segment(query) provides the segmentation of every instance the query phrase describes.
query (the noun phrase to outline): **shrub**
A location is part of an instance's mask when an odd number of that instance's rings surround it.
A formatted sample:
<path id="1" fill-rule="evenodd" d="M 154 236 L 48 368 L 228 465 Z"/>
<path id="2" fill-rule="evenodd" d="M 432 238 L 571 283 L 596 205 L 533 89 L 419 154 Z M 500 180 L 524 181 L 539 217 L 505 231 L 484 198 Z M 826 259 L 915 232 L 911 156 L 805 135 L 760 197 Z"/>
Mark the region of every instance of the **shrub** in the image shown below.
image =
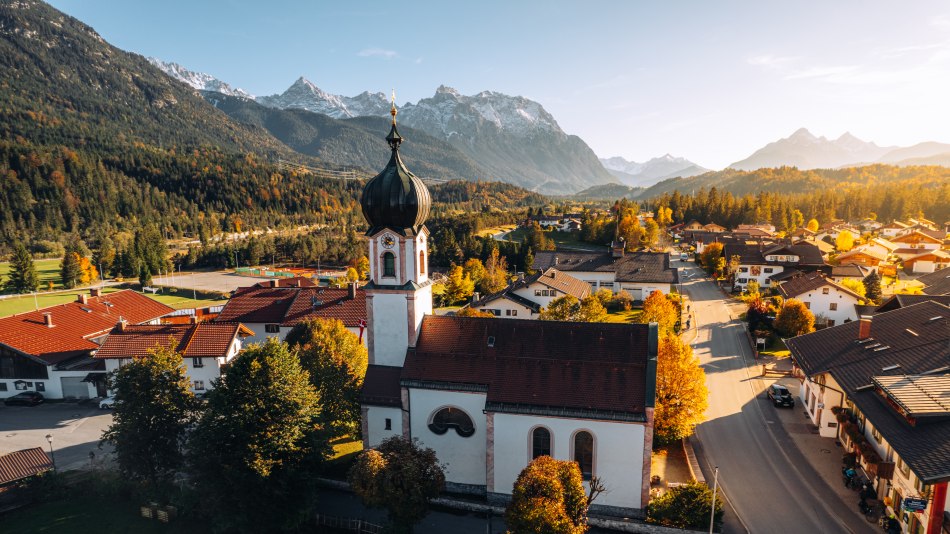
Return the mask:
<path id="1" fill-rule="evenodd" d="M 671 489 L 666 493 L 650 502 L 647 507 L 647 522 L 678 528 L 698 528 L 708 526 L 712 503 L 712 490 L 704 484 L 694 482 L 689 484 Z M 714 523 L 717 527 L 721 526 L 723 513 L 723 503 L 717 496 L 715 506 Z"/>

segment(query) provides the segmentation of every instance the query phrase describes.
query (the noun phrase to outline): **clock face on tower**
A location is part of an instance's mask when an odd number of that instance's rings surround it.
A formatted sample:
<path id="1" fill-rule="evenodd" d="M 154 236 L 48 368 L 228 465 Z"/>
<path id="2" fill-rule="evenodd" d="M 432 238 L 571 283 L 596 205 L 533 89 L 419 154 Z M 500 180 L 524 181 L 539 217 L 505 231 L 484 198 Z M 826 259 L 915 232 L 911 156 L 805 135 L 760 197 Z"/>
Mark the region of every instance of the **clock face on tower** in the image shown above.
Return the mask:
<path id="1" fill-rule="evenodd" d="M 383 235 L 381 242 L 382 246 L 387 249 L 391 249 L 395 246 L 396 241 L 395 237 L 391 234 L 387 233 L 388 234 Z"/>

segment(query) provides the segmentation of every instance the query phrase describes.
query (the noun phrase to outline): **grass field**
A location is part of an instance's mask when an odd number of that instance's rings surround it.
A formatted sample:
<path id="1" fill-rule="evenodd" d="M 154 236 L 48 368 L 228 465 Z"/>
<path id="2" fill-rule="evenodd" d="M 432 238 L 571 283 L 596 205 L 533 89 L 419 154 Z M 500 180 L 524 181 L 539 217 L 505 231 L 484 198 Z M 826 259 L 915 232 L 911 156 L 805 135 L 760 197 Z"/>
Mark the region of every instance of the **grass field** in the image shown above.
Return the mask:
<path id="1" fill-rule="evenodd" d="M 545 232 L 545 236 L 552 240 L 559 249 L 588 251 L 601 252 L 607 249 L 603 246 L 580 241 L 578 232 L 563 232 L 555 230 Z M 527 230 L 526 228 L 518 228 L 506 236 L 506 240 L 521 243 L 525 241 Z"/>
<path id="2" fill-rule="evenodd" d="M 0 300 L 0 317 L 26 312 L 75 301 L 78 294 L 88 294 L 89 288 L 59 293 L 43 293 L 7 296 Z M 181 290 L 175 294 L 168 293 L 162 294 L 146 295 L 175 309 L 223 305 L 226 301 L 198 292 L 198 300 L 193 300 L 191 291 Z M 104 287 L 102 292 L 106 294 L 121 290 L 120 288 L 112 287 Z"/>
<path id="3" fill-rule="evenodd" d="M 639 319 L 640 315 L 642 315 L 643 311 L 639 309 L 634 309 L 627 311 L 618 311 L 609 313 L 606 322 L 617 323 L 637 323 Z"/>
<path id="4" fill-rule="evenodd" d="M 48 282 L 51 281 L 54 283 L 53 289 L 62 289 L 60 277 L 60 259 L 41 259 L 33 261 L 39 276 L 42 290 L 49 290 Z M 9 280 L 10 262 L 0 262 L 0 277 L 2 277 L 2 282 Z"/>
<path id="5" fill-rule="evenodd" d="M 482 237 L 486 235 L 494 235 L 503 232 L 509 231 L 517 228 L 517 224 L 511 224 L 507 225 L 502 225 L 484 229 L 476 233 L 476 237 Z"/>
<path id="6" fill-rule="evenodd" d="M 778 338 L 776 338 L 764 348 L 766 349 L 758 352 L 761 355 L 771 356 L 778 359 L 790 357 L 790 352 L 782 340 Z"/>
<path id="7" fill-rule="evenodd" d="M 80 494 L 76 494 L 62 500 L 33 505 L 5 514 L 2 519 L 0 530 L 7 534 L 25 534 L 32 533 L 55 534 L 125 534 L 204 533 L 209 531 L 210 526 L 193 518 L 180 518 L 167 524 L 154 520 L 140 517 L 138 505 L 129 501 L 103 498 Z"/>

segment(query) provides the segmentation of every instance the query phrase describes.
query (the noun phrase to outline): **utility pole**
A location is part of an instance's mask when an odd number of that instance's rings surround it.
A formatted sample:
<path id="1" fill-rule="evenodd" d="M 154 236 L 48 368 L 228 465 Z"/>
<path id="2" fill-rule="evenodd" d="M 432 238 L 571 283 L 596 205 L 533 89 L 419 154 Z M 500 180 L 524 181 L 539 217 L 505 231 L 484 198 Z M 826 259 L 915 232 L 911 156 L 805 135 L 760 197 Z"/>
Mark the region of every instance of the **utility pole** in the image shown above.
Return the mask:
<path id="1" fill-rule="evenodd" d="M 714 525 L 714 521 L 716 505 L 716 499 L 718 480 L 718 466 L 715 467 L 714 481 L 714 485 L 711 506 L 710 523 L 709 530 L 709 534 L 713 534 Z"/>

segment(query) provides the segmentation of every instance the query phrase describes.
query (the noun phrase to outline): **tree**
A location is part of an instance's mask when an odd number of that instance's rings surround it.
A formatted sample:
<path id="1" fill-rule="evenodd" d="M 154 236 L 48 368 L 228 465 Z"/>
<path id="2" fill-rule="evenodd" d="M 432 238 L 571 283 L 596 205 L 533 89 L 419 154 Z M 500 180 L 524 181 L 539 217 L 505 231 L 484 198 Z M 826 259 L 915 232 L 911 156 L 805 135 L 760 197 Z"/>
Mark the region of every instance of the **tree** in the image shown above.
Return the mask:
<path id="1" fill-rule="evenodd" d="M 679 311 L 674 303 L 665 295 L 661 291 L 655 290 L 645 300 L 643 306 L 643 311 L 638 322 L 645 323 L 655 322 L 659 324 L 660 333 L 672 332 L 679 318 Z"/>
<path id="2" fill-rule="evenodd" d="M 597 493 L 586 496 L 579 466 L 576 462 L 552 459 L 549 455 L 536 458 L 521 471 L 513 487 L 512 496 L 505 513 L 505 522 L 512 533 L 581 534 L 587 531 L 587 515 L 589 507 Z M 598 483 L 596 487 L 602 490 L 603 486 Z M 592 489 L 596 485 L 592 479 Z"/>
<path id="3" fill-rule="evenodd" d="M 854 245 L 854 237 L 852 233 L 846 230 L 840 232 L 835 240 L 835 244 L 837 252 L 846 252 L 852 249 Z"/>
<path id="4" fill-rule="evenodd" d="M 80 283 L 83 275 L 81 261 L 84 256 L 84 252 L 82 244 L 78 237 L 74 235 L 69 240 L 66 245 L 63 258 L 60 264 L 60 270 L 61 278 L 64 288 L 71 289 Z"/>
<path id="5" fill-rule="evenodd" d="M 9 279 L 6 283 L 6 287 L 11 289 L 17 293 L 23 293 L 36 291 L 40 284 L 39 276 L 36 269 L 32 255 L 23 243 L 18 241 L 14 246 L 13 256 L 11 260 Z"/>
<path id="6" fill-rule="evenodd" d="M 444 467 L 439 461 L 433 449 L 423 447 L 417 440 L 409 440 L 400 436 L 394 436 L 385 440 L 375 449 L 366 450 L 359 456 L 349 472 L 348 479 L 353 490 L 367 506 L 387 509 L 390 521 L 401 531 L 411 531 L 411 526 L 427 515 L 430 501 L 438 496 L 444 488 L 445 482 Z"/>
<path id="7" fill-rule="evenodd" d="M 322 409 L 321 419 L 333 438 L 356 434 L 360 429 L 361 413 L 359 398 L 368 363 L 367 348 L 360 343 L 359 337 L 347 330 L 342 321 L 335 319 L 309 319 L 295 325 L 285 339 L 289 347 L 297 352 L 302 368 L 308 372 L 310 380 L 320 397 Z"/>
<path id="8" fill-rule="evenodd" d="M 456 316 L 461 317 L 473 317 L 492 318 L 495 316 L 492 313 L 474 308 L 466 307 L 461 309 L 456 312 Z"/>
<path id="9" fill-rule="evenodd" d="M 811 311 L 806 307 L 804 303 L 797 299 L 788 299 L 779 311 L 774 322 L 775 329 L 782 335 L 786 337 L 792 337 L 809 333 L 814 331 L 814 326 L 815 318 Z"/>
<path id="10" fill-rule="evenodd" d="M 113 422 L 103 434 L 102 442 L 114 446 L 120 471 L 127 477 L 155 484 L 169 481 L 184 461 L 182 450 L 188 426 L 194 421 L 197 405 L 180 355 L 173 350 L 156 345 L 145 358 L 138 358 L 120 367 L 110 375 L 109 380 L 115 399 Z"/>
<path id="11" fill-rule="evenodd" d="M 757 280 L 752 279 L 747 282 L 746 287 L 746 293 L 751 296 L 755 296 L 759 295 L 760 291 L 760 286 Z"/>
<path id="12" fill-rule="evenodd" d="M 592 295 L 579 300 L 572 295 L 565 295 L 551 301 L 547 307 L 542 309 L 539 316 L 540 320 L 574 321 L 581 322 L 606 322 L 607 313 L 605 308 L 597 297 Z"/>
<path id="13" fill-rule="evenodd" d="M 880 275 L 875 271 L 873 271 L 863 279 L 863 284 L 865 288 L 865 295 L 867 299 L 876 304 L 880 304 L 882 299 L 881 280 Z"/>
<path id="14" fill-rule="evenodd" d="M 674 488 L 651 500 L 647 507 L 647 522 L 683 529 L 694 529 L 707 527 L 710 519 L 713 496 L 712 491 L 707 485 L 695 482 L 691 482 L 685 485 Z M 714 526 L 721 526 L 723 513 L 723 504 L 718 495 L 715 503 Z"/>
<path id="15" fill-rule="evenodd" d="M 581 300 L 577 317 L 574 320 L 582 322 L 604 322 L 607 318 L 607 313 L 606 309 L 598 297 L 591 295 Z"/>
<path id="16" fill-rule="evenodd" d="M 363 255 L 357 260 L 356 267 L 360 280 L 366 280 L 368 277 L 370 269 L 370 264 L 369 260 L 367 256 Z"/>
<path id="17" fill-rule="evenodd" d="M 484 266 L 484 274 L 479 285 L 479 290 L 486 294 L 491 294 L 499 291 L 505 288 L 508 284 L 508 268 L 506 259 L 500 255 L 498 248 L 493 248 Z"/>
<path id="18" fill-rule="evenodd" d="M 866 288 L 862 281 L 860 280 L 849 278 L 844 278 L 840 283 L 840 285 L 856 293 L 862 297 L 862 298 L 866 296 Z"/>
<path id="19" fill-rule="evenodd" d="M 140 264 L 139 275 L 139 280 L 140 284 L 143 288 L 151 286 L 152 282 L 152 273 L 149 267 L 148 267 L 144 262 Z"/>
<path id="20" fill-rule="evenodd" d="M 463 265 L 463 273 L 468 276 L 476 286 L 480 286 L 481 283 L 486 273 L 484 264 L 477 258 L 468 258 Z"/>
<path id="21" fill-rule="evenodd" d="M 658 346 L 657 367 L 656 403 L 654 414 L 654 441 L 656 445 L 663 445 L 691 435 L 696 425 L 702 422 L 708 403 L 708 390 L 706 386 L 705 374 L 697 358 L 693 355 L 692 348 L 670 331 L 661 336 Z"/>
<path id="22" fill-rule="evenodd" d="M 700 264 L 711 274 L 717 269 L 718 265 L 717 260 L 722 256 L 723 248 L 722 243 L 714 242 L 706 245 L 703 251 L 700 255 Z"/>
<path id="23" fill-rule="evenodd" d="M 345 280 L 349 283 L 357 282 L 360 278 L 359 274 L 356 268 L 352 267 L 349 267 L 346 272 Z"/>
<path id="24" fill-rule="evenodd" d="M 189 456 L 198 490 L 221 531 L 261 532 L 296 528 L 309 518 L 315 499 L 316 489 L 313 473 L 331 452 L 327 436 L 319 425 L 320 405 L 319 396 L 297 356 L 289 351 L 286 344 L 270 339 L 262 345 L 252 345 L 231 362 L 227 374 L 208 395 L 208 405 L 191 438 Z"/>
<path id="25" fill-rule="evenodd" d="M 444 297 L 448 304 L 454 304 L 473 295 L 474 291 L 474 283 L 470 277 L 465 274 L 461 266 L 455 265 L 450 268 L 445 284 Z"/>
<path id="26" fill-rule="evenodd" d="M 642 241 L 643 245 L 647 247 L 654 247 L 657 245 L 659 233 L 659 226 L 653 218 L 647 219 L 643 228 Z"/>
<path id="27" fill-rule="evenodd" d="M 116 276 L 113 267 L 116 261 L 116 251 L 113 239 L 106 237 L 101 240 L 99 248 L 96 252 L 93 259 L 95 264 L 101 269 L 100 275 L 105 279 L 108 273 L 112 273 L 112 276 Z"/>
<path id="28" fill-rule="evenodd" d="M 91 263 L 89 259 L 85 257 L 81 257 L 79 263 L 80 273 L 79 283 L 83 285 L 87 285 L 99 280 L 99 273 L 95 266 Z"/>
<path id="29" fill-rule="evenodd" d="M 816 219 L 812 218 L 808 222 L 806 226 L 807 229 L 813 232 L 817 232 L 819 228 L 819 223 Z"/>

